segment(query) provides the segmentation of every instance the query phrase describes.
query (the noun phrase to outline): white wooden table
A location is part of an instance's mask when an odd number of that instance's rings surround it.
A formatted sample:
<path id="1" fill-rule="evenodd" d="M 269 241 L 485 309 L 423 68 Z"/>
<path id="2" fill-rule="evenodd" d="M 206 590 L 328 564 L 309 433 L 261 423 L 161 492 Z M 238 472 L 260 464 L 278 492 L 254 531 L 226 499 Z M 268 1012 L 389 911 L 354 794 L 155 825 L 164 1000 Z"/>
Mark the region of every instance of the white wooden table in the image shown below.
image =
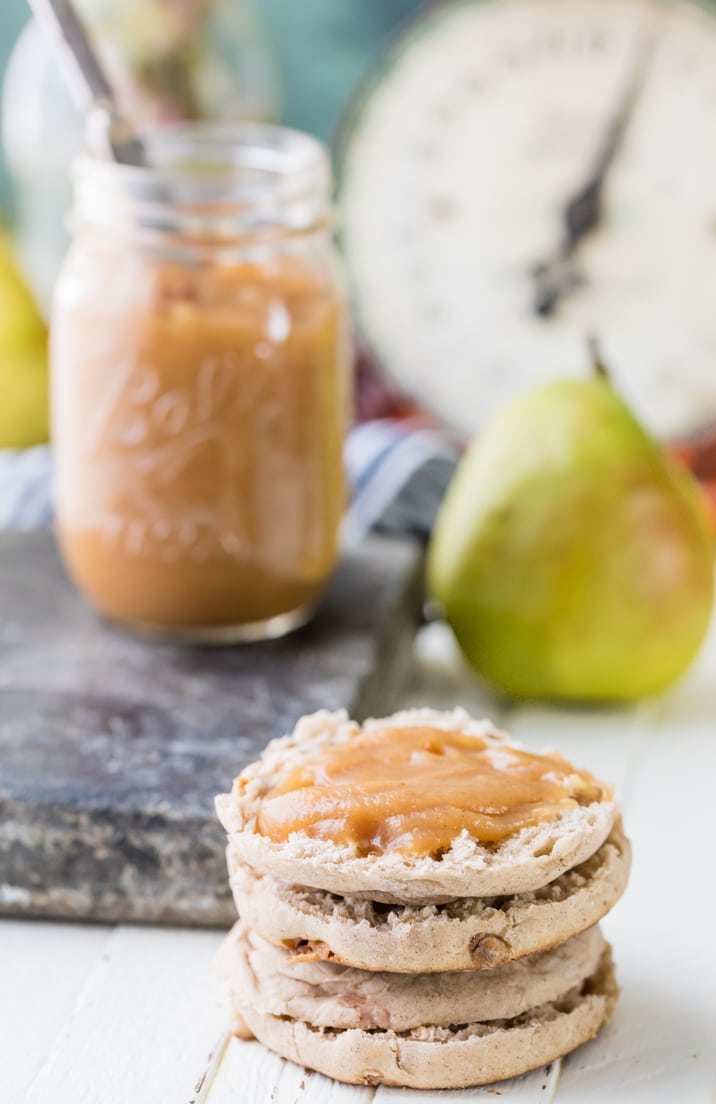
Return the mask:
<path id="1" fill-rule="evenodd" d="M 461 669 L 447 631 L 434 625 L 421 636 L 406 704 L 464 705 L 479 716 L 488 712 L 532 748 L 554 745 L 575 762 L 617 782 L 635 852 L 632 879 L 625 898 L 603 924 L 613 944 L 623 992 L 616 1018 L 598 1039 L 559 1064 L 497 1087 L 435 1094 L 383 1088 L 350 1088 L 282 1061 L 256 1045 L 225 1037 L 226 1012 L 211 973 L 220 933 L 121 926 L 117 928 L 0 920 L 0 1104 L 307 1104 L 420 1104 L 493 1099 L 524 1104 L 713 1104 L 716 1085 L 716 630 L 689 677 L 667 696 L 626 711 L 559 711 L 530 708 L 496 711 Z"/>

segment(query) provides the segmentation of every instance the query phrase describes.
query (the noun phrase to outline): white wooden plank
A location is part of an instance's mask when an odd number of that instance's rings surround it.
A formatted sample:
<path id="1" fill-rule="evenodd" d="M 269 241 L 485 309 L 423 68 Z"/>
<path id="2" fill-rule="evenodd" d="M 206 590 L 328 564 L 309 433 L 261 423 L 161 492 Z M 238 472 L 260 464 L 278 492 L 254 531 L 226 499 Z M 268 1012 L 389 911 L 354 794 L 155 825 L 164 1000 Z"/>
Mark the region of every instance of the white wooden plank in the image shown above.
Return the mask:
<path id="1" fill-rule="evenodd" d="M 200 1097 L 200 1104 L 235 1104 L 239 1101 L 244 1101 L 248 1104 L 258 1104 L 270 1100 L 272 1104 L 278 1104 L 291 1099 L 291 1094 L 298 1101 L 303 1095 L 308 1074 L 299 1067 L 286 1062 L 257 1043 L 231 1038 L 222 1058 L 221 1064 L 204 1095 Z M 283 1083 L 283 1090 L 278 1089 Z"/>
<path id="2" fill-rule="evenodd" d="M 212 975 L 212 961 L 222 936 L 214 933 L 120 927 L 114 931 L 81 993 L 77 1006 L 27 1095 L 27 1104 L 156 1104 L 160 1101 L 189 1101 L 217 1038 L 225 1028 L 226 1013 L 218 986 Z"/>
<path id="3" fill-rule="evenodd" d="M 684 1005 L 685 986 L 667 977 L 651 977 L 646 985 L 643 963 L 637 963 L 623 942 L 619 951 L 620 979 L 624 991 L 616 1017 L 593 1042 L 565 1060 L 557 1098 L 558 1104 L 600 1104 L 610 1098 L 622 1104 L 672 1104 L 683 1101 L 689 1104 L 712 1104 L 714 1026 Z"/>
<path id="4" fill-rule="evenodd" d="M 89 973 L 111 934 L 111 928 L 54 923 L 1 920 L 0 925 L 0 1068 L 2 1072 L 0 1097 L 7 1101 L 21 1101 L 75 1003 Z"/>
<path id="5" fill-rule="evenodd" d="M 280 1058 L 258 1043 L 232 1039 L 205 1096 L 200 1098 L 197 1104 L 284 1104 L 324 1104 L 371 1104 L 376 1093 L 373 1088 L 343 1085 Z"/>
<path id="6" fill-rule="evenodd" d="M 213 1085 L 225 1058 L 227 1050 L 234 1038 L 227 1029 L 216 1041 L 203 1070 L 193 1089 L 189 1104 L 206 1104 Z"/>
<path id="7" fill-rule="evenodd" d="M 716 657 L 713 635 L 700 661 L 687 680 L 660 702 L 647 737 L 649 750 L 640 763 L 627 812 L 627 824 L 634 848 L 634 866 L 626 895 L 603 925 L 614 946 L 622 996 L 615 1020 L 597 1039 L 565 1062 L 558 1095 L 558 1104 L 595 1104 L 610 1098 L 625 1104 L 671 1104 L 675 1101 L 704 1104 L 713 1102 L 716 1028 L 716 891 L 714 852 L 714 778 L 716 774 Z"/>
<path id="8" fill-rule="evenodd" d="M 372 1086 L 356 1086 L 343 1084 L 316 1073 L 310 1085 L 309 1099 L 311 1104 L 372 1104 L 376 1096 L 376 1088 Z M 404 1097 L 404 1104 L 408 1104 Z"/>

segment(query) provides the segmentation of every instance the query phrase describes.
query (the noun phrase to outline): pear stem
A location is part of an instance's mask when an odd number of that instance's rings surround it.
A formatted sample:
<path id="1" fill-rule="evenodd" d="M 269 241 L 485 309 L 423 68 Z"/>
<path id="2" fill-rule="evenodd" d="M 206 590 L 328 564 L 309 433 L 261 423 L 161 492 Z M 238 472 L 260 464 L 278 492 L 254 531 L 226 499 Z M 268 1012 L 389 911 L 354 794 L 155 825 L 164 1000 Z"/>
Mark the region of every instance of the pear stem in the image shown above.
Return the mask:
<path id="1" fill-rule="evenodd" d="M 588 352 L 591 362 L 592 371 L 594 375 L 608 382 L 610 381 L 610 374 L 602 358 L 599 341 L 596 335 L 592 334 L 587 337 L 587 344 Z"/>

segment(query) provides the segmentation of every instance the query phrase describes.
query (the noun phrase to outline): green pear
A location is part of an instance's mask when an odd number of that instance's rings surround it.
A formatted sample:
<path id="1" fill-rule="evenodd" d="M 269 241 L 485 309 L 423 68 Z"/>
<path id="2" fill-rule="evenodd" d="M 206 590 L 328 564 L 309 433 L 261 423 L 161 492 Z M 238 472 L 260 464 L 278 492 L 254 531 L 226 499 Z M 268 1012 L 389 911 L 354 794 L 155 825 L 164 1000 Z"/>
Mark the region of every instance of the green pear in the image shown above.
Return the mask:
<path id="1" fill-rule="evenodd" d="M 43 442 L 48 438 L 48 381 L 46 328 L 33 299 L 17 268 L 10 244 L 5 234 L 0 231 L 0 448 L 19 448 Z"/>
<path id="2" fill-rule="evenodd" d="M 590 379 L 555 382 L 522 396 L 498 414 L 470 446 L 449 489 L 434 530 L 428 557 L 428 587 L 441 606 L 470 665 L 502 692 L 521 698 L 614 701 L 635 699 L 666 687 L 685 670 L 700 646 L 708 626 L 713 597 L 715 542 L 699 487 L 642 428 L 602 373 Z"/>

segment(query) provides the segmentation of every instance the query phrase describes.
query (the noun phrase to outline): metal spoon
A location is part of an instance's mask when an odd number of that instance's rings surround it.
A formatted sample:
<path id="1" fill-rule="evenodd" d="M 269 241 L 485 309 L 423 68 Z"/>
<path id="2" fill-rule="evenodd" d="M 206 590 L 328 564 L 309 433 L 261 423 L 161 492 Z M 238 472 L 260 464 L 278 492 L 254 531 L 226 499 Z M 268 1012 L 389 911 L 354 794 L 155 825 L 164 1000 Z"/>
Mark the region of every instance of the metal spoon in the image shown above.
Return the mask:
<path id="1" fill-rule="evenodd" d="M 80 109 L 88 113 L 87 139 L 93 152 L 103 157 L 136 166 L 145 166 L 149 163 L 146 147 L 127 120 L 117 110 L 112 89 L 70 0 L 27 0 L 38 22 L 48 32 L 67 75 L 68 82 Z"/>

